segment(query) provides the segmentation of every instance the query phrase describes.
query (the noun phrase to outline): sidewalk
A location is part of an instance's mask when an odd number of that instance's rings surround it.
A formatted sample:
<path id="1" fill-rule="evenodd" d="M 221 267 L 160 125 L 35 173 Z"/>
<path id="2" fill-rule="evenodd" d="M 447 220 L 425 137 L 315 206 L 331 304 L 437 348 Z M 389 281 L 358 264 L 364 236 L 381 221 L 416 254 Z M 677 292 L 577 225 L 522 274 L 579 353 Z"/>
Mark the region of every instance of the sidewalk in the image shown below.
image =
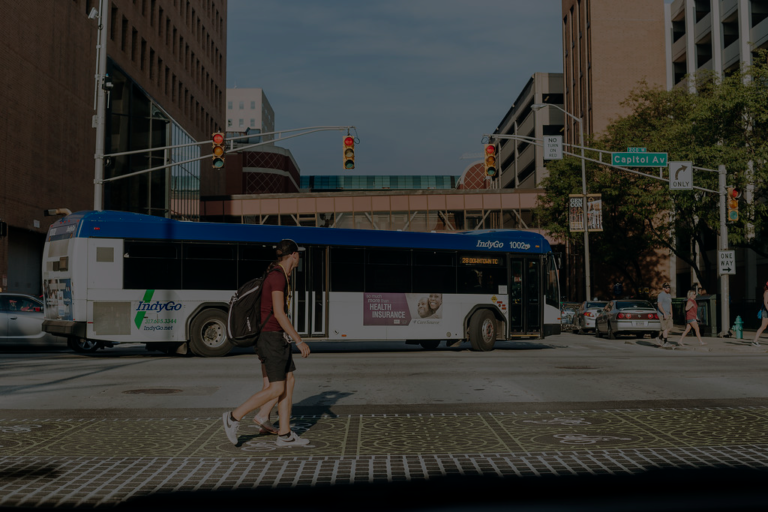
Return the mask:
<path id="1" fill-rule="evenodd" d="M 692 329 L 683 341 L 684 345 L 680 346 L 680 338 L 684 330 L 683 326 L 676 326 L 670 332 L 668 339 L 668 347 L 658 347 L 656 339 L 636 339 L 636 345 L 647 346 L 664 350 L 705 352 L 718 353 L 754 353 L 759 354 L 768 353 L 768 329 L 759 338 L 760 346 L 753 346 L 752 342 L 756 331 L 743 331 L 743 339 L 711 337 L 701 336 L 706 345 L 700 345 Z"/>

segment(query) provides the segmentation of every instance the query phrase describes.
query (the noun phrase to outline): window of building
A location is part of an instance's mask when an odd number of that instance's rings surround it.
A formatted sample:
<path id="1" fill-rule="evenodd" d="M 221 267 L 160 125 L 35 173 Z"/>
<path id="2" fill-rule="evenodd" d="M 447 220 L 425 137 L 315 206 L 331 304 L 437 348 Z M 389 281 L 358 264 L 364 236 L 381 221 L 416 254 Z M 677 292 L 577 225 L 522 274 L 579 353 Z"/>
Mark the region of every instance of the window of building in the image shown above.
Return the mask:
<path id="1" fill-rule="evenodd" d="M 228 110 L 232 110 L 233 108 L 233 102 L 228 100 L 227 105 Z"/>
<path id="2" fill-rule="evenodd" d="M 255 127 L 256 125 L 256 120 L 254 119 L 250 119 L 250 127 Z"/>
<path id="3" fill-rule="evenodd" d="M 251 110 L 256 109 L 256 103 L 255 101 L 251 101 L 251 107 L 249 108 L 253 109 Z"/>
<path id="4" fill-rule="evenodd" d="M 239 103 L 239 109 L 244 109 L 244 103 L 245 102 L 241 101 Z"/>
<path id="5" fill-rule="evenodd" d="M 239 119 L 239 121 L 238 126 L 240 127 L 244 127 L 244 121 L 243 119 Z"/>

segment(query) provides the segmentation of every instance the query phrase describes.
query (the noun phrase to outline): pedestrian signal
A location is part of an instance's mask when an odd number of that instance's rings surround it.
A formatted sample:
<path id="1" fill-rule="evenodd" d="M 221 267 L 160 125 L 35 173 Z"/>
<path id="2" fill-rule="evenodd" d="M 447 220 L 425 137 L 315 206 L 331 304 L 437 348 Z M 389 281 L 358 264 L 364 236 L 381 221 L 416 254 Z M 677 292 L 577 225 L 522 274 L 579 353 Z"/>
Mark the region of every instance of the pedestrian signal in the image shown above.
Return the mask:
<path id="1" fill-rule="evenodd" d="M 355 168 L 355 141 L 352 136 L 346 135 L 343 139 L 343 168 L 346 170 L 350 170 Z"/>
<path id="2" fill-rule="evenodd" d="M 484 155 L 484 161 L 485 173 L 487 177 L 493 178 L 497 177 L 498 172 L 497 165 L 497 149 L 495 145 L 491 144 L 484 145 L 485 150 Z"/>
<path id="3" fill-rule="evenodd" d="M 733 222 L 738 221 L 739 217 L 738 208 L 738 199 L 741 194 L 738 190 L 733 187 L 728 187 L 726 196 L 727 206 L 727 220 Z"/>
<path id="4" fill-rule="evenodd" d="M 220 169 L 224 167 L 225 147 L 225 138 L 223 133 L 217 132 L 212 135 L 212 164 L 213 168 Z"/>

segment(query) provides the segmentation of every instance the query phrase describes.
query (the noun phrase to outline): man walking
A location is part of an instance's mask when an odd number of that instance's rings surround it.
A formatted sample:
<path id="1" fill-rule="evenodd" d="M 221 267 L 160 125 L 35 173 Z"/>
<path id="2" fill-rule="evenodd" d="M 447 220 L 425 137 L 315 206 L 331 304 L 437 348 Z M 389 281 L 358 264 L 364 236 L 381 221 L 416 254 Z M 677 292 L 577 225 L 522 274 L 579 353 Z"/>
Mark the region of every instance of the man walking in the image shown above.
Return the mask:
<path id="1" fill-rule="evenodd" d="M 277 260 L 271 267 L 264 281 L 261 299 L 261 318 L 267 320 L 258 340 L 256 350 L 266 370 L 269 383 L 267 387 L 253 395 L 235 410 L 223 414 L 224 429 L 229 440 L 234 444 L 238 444 L 237 434 L 240 422 L 245 415 L 274 399 L 278 399 L 279 428 L 276 442 L 277 446 L 303 446 L 308 444 L 309 440 L 298 437 L 290 428 L 292 398 L 295 382 L 294 375 L 295 367 L 292 357 L 292 346 L 286 335 L 295 341 L 305 359 L 310 353 L 310 349 L 302 340 L 290 322 L 286 313 L 290 305 L 290 276 L 293 269 L 298 266 L 301 250 L 293 240 L 282 240 L 277 246 Z"/>
<path id="2" fill-rule="evenodd" d="M 659 312 L 661 323 L 662 332 L 659 338 L 658 337 L 659 346 L 667 346 L 669 332 L 673 326 L 672 309 L 672 298 L 670 292 L 671 288 L 669 283 L 665 283 L 662 285 L 662 289 L 657 298 L 657 307 Z"/>

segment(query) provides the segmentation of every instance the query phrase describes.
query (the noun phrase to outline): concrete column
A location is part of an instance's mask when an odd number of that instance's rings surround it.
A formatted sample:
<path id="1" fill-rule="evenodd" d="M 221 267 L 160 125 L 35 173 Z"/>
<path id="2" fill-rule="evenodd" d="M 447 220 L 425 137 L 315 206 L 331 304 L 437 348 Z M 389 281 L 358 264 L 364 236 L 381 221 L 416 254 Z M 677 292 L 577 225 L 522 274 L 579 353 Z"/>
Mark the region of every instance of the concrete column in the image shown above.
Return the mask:
<path id="1" fill-rule="evenodd" d="M 690 75 L 694 75 L 697 69 L 695 39 L 695 23 L 696 13 L 694 0 L 685 0 L 686 46 L 686 55 L 687 73 Z M 689 83 L 689 89 L 692 94 L 696 91 L 695 83 Z"/>
<path id="2" fill-rule="evenodd" d="M 723 48 L 720 0 L 711 0 L 711 17 L 710 15 L 712 25 L 711 30 L 713 57 L 713 70 L 720 76 L 722 76 L 723 70 Z"/>
<path id="3" fill-rule="evenodd" d="M 671 4 L 664 4 L 665 45 L 666 67 L 666 80 L 667 90 L 671 90 L 674 86 L 674 65 L 672 61 L 672 42 L 673 34 L 671 14 Z"/>
<path id="4" fill-rule="evenodd" d="M 750 36 L 750 4 L 749 0 L 738 0 L 738 7 L 739 35 L 740 56 L 741 66 L 750 66 L 752 63 Z"/>

